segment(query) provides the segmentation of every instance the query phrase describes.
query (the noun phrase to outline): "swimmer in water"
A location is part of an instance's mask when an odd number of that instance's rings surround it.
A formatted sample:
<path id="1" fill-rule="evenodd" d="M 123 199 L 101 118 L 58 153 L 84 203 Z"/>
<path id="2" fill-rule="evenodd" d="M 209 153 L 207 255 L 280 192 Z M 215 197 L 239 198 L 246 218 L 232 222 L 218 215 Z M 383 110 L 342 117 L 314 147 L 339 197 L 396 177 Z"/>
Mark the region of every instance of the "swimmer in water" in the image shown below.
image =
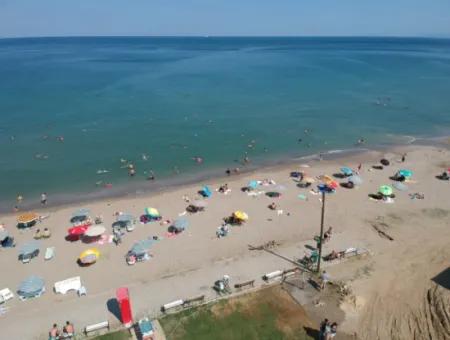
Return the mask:
<path id="1" fill-rule="evenodd" d="M 149 158 L 149 156 L 145 154 L 142 154 L 142 159 L 143 161 L 147 161 Z"/>
<path id="2" fill-rule="evenodd" d="M 193 157 L 192 160 L 193 160 L 198 164 L 204 163 L 203 162 L 203 158 L 196 156 L 197 157 Z"/>

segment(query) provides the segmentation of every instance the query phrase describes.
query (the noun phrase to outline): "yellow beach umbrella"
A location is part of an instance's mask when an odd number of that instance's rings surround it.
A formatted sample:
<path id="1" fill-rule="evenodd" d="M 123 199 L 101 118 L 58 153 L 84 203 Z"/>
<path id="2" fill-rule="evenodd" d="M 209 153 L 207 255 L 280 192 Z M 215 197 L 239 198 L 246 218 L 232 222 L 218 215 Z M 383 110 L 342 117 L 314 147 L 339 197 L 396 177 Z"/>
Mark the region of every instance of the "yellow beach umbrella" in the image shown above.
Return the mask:
<path id="1" fill-rule="evenodd" d="M 82 252 L 79 257 L 79 261 L 83 264 L 91 264 L 96 262 L 100 255 L 100 253 L 98 249 L 94 248 L 90 248 Z"/>
<path id="2" fill-rule="evenodd" d="M 238 219 L 243 221 L 247 221 L 249 217 L 248 216 L 245 212 L 239 211 L 235 211 L 233 215 L 234 215 L 234 217 Z"/>
<path id="3" fill-rule="evenodd" d="M 331 176 L 327 175 L 325 175 L 321 177 L 321 180 L 326 183 L 328 184 L 329 183 L 334 182 L 334 180 Z"/>
<path id="4" fill-rule="evenodd" d="M 19 223 L 25 224 L 30 223 L 38 219 L 39 217 L 38 213 L 30 212 L 29 213 L 25 213 L 17 217 L 18 224 Z"/>

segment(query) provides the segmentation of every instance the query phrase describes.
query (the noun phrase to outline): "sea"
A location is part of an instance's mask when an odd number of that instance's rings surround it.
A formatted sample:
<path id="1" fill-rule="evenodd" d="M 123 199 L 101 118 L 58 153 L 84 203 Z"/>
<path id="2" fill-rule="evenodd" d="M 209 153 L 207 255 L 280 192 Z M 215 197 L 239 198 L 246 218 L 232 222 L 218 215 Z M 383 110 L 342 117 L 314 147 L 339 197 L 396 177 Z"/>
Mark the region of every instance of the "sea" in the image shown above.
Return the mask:
<path id="1" fill-rule="evenodd" d="M 139 194 L 192 181 L 208 182 L 209 178 L 224 175 L 226 168 L 246 170 L 321 153 L 337 153 L 384 145 L 408 144 L 416 140 L 450 135 L 450 40 L 417 38 L 197 37 L 71 37 L 67 38 L 40 38 L 0 39 L 0 210 L 9 211 L 16 205 L 16 195 L 23 195 L 23 209 L 39 204 L 40 194 L 46 191 L 50 204 L 75 202 L 102 197 Z M 130 178 L 127 167 L 132 163 L 137 174 Z M 152 172 L 156 180 L 146 180 Z"/>

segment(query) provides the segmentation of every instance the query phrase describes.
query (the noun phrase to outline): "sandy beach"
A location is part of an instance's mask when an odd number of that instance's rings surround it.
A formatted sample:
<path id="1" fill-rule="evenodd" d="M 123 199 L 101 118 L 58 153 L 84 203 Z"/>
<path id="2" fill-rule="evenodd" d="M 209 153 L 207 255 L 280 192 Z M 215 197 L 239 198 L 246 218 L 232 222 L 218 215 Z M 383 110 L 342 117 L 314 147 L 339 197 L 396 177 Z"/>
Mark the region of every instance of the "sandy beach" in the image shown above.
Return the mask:
<path id="1" fill-rule="evenodd" d="M 82 205 L 35 210 L 41 215 L 51 215 L 40 224 L 27 231 L 17 230 L 16 214 L 4 214 L 0 219 L 17 243 L 17 248 L 0 248 L 0 289 L 7 287 L 15 292 L 20 282 L 32 273 L 45 279 L 47 292 L 39 298 L 21 302 L 17 296 L 6 303 L 6 311 L 0 318 L 0 325 L 4 339 L 44 339 L 51 324 L 71 320 L 78 329 L 88 324 L 108 319 L 117 324 L 107 307 L 108 300 L 114 297 L 115 288 L 122 286 L 129 287 L 135 314 L 156 313 L 164 303 L 180 298 L 202 294 L 213 294 L 210 286 L 226 272 L 235 282 L 256 278 L 271 270 L 292 268 L 292 264 L 281 258 L 267 253 L 250 251 L 247 245 L 259 245 L 276 240 L 276 252 L 290 259 L 302 258 L 319 229 L 321 203 L 320 196 L 311 194 L 309 189 L 299 189 L 289 175 L 290 171 L 304 171 L 311 177 L 337 173 L 342 166 L 356 167 L 361 163 L 362 185 L 353 189 L 338 188 L 336 193 L 327 196 L 325 227 L 333 226 L 333 238 L 324 246 L 324 254 L 352 247 L 369 249 L 371 255 L 360 260 L 325 265 L 333 280 L 344 280 L 352 286 L 352 298 L 342 303 L 341 308 L 345 313 L 345 320 L 339 329 L 362 339 L 444 339 L 450 337 L 449 320 L 450 293 L 448 279 L 432 280 L 448 268 L 450 256 L 450 205 L 448 201 L 450 182 L 438 180 L 434 177 L 450 166 L 450 151 L 443 147 L 413 145 L 381 151 L 370 151 L 346 157 L 320 161 L 304 161 L 182 187 L 161 193 L 92 202 Z M 111 224 L 115 221 L 114 213 L 118 211 L 130 213 L 137 217 L 143 214 L 146 207 L 156 207 L 165 219 L 173 220 L 183 215 L 190 221 L 189 228 L 179 235 L 168 237 L 167 226 L 156 222 L 138 225 L 134 231 L 126 234 L 118 247 L 113 242 L 95 246 L 102 252 L 99 261 L 90 267 L 79 267 L 76 261 L 80 253 L 92 245 L 65 241 L 72 211 L 80 207 L 89 208 L 93 216 L 102 215 L 108 234 L 112 234 Z M 369 200 L 368 194 L 377 192 L 380 185 L 393 184 L 389 177 L 404 167 L 414 172 L 407 191 L 396 191 L 393 205 Z M 47 227 L 52 231 L 51 239 L 42 241 L 41 254 L 27 265 L 17 260 L 18 247 L 33 238 L 34 229 Z M 225 182 L 232 191 L 225 195 L 214 191 L 206 211 L 190 215 L 184 213 L 188 205 L 182 197 L 187 196 L 192 200 L 198 197 L 197 191 L 206 183 L 214 190 Z M 125 261 L 125 255 L 134 242 L 156 235 L 160 238 L 151 249 L 152 259 L 129 267 Z M 239 190 L 251 180 L 262 180 L 268 178 L 285 188 L 280 198 L 271 199 L 263 194 L 252 196 Z M 87 296 L 79 298 L 73 293 L 58 295 L 52 291 L 54 282 L 79 275 L 88 292 Z M 249 216 L 249 221 L 242 226 L 233 227 L 227 237 L 218 239 L 215 232 L 225 218 L 237 210 L 245 211 Z M 55 246 L 55 258 L 44 262 L 45 247 Z M 391 164 L 382 170 L 371 169 L 382 158 L 390 159 Z M 372 226 L 380 223 L 393 242 L 381 237 Z M 272 201 L 276 203 L 282 214 L 267 208 Z M 271 191 L 276 186 L 259 186 L 257 191 Z M 411 193 L 422 193 L 425 199 L 411 199 Z M 402 153 L 407 153 L 406 162 L 400 162 Z M 306 195 L 307 200 L 299 199 L 298 194 Z"/>

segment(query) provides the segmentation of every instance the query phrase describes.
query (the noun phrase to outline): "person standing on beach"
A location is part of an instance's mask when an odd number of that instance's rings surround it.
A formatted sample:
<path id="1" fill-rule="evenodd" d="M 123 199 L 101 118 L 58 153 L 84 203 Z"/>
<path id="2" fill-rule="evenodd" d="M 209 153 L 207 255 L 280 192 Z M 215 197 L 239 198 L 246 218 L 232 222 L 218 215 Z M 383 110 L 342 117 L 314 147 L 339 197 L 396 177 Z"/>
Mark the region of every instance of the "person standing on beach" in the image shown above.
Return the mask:
<path id="1" fill-rule="evenodd" d="M 60 332 L 58 328 L 56 323 L 55 323 L 49 332 L 49 340 L 57 340 L 59 338 Z"/>
<path id="2" fill-rule="evenodd" d="M 41 194 L 41 199 L 40 201 L 42 205 L 46 205 L 47 203 L 47 193 L 45 192 Z"/>
<path id="3" fill-rule="evenodd" d="M 330 278 L 327 272 L 324 270 L 322 273 L 321 278 L 321 282 L 320 289 L 323 290 L 325 289 L 327 284 L 330 280 Z"/>
<path id="4" fill-rule="evenodd" d="M 406 158 L 406 153 L 405 153 L 402 155 L 401 162 L 405 162 Z"/>
<path id="5" fill-rule="evenodd" d="M 357 168 L 358 173 L 360 173 L 360 172 L 362 168 L 362 164 L 360 162 Z"/>

